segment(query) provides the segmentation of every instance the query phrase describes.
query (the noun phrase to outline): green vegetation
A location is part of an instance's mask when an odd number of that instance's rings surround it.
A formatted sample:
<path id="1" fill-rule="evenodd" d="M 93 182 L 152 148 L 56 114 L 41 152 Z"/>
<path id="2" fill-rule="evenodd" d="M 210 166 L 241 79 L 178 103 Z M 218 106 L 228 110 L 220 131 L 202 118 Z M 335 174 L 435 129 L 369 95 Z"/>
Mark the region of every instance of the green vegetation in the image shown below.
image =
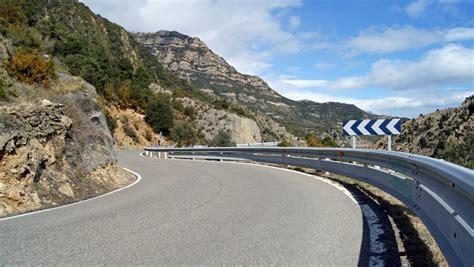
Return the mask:
<path id="1" fill-rule="evenodd" d="M 7 96 L 5 90 L 4 84 L 1 81 L 0 83 L 0 101 L 5 101 L 7 100 Z"/>
<path id="2" fill-rule="evenodd" d="M 177 111 L 183 112 L 184 110 L 184 106 L 182 102 L 182 101 L 179 100 L 175 98 L 176 99 L 173 99 L 172 103 L 173 109 L 175 109 Z"/>
<path id="3" fill-rule="evenodd" d="M 306 135 L 305 139 L 307 143 L 308 146 L 313 147 L 335 147 L 337 146 L 335 142 L 331 137 L 327 136 L 323 139 L 320 138 L 311 133 L 310 133 Z"/>
<path id="4" fill-rule="evenodd" d="M 436 157 L 460 165 L 464 166 L 468 168 L 474 169 L 474 151 L 470 149 L 465 149 L 470 147 L 470 148 L 474 147 L 474 133 L 470 132 L 465 143 L 459 144 L 454 143 L 449 141 L 445 144 L 444 144 L 442 149 L 438 150 L 435 156 Z"/>
<path id="5" fill-rule="evenodd" d="M 219 130 L 218 134 L 217 134 L 209 144 L 210 146 L 215 147 L 232 147 L 236 146 L 236 143 L 232 141 L 232 137 L 230 131 L 228 130 Z"/>
<path id="6" fill-rule="evenodd" d="M 88 7 L 76 1 L 41 1 L 19 0 L 0 0 L 0 33 L 12 42 L 17 51 L 28 51 L 15 54 L 11 60 L 10 67 L 11 74 L 19 80 L 30 83 L 39 83 L 47 85 L 50 79 L 54 79 L 54 58 L 60 61 L 69 71 L 73 75 L 80 76 L 97 88 L 97 92 L 109 103 L 135 108 L 146 109 L 150 101 L 153 101 L 153 93 L 149 88 L 149 84 L 155 82 L 168 89 L 190 97 L 196 98 L 209 102 L 206 97 L 186 81 L 179 78 L 165 70 L 154 56 L 143 46 L 135 42 L 128 32 L 119 26 L 103 18 L 92 13 Z M 42 59 L 43 54 L 51 55 L 49 61 Z"/>
<path id="7" fill-rule="evenodd" d="M 194 119 L 194 117 L 196 113 L 195 109 L 191 106 L 188 106 L 184 108 L 184 114 L 189 117 L 189 118 Z"/>
<path id="8" fill-rule="evenodd" d="M 153 129 L 157 133 L 161 132 L 165 135 L 169 134 L 174 122 L 173 119 L 173 111 L 170 100 L 169 96 L 162 94 L 155 97 L 153 101 L 151 101 L 145 111 L 145 120 Z"/>
<path id="9" fill-rule="evenodd" d="M 293 145 L 291 142 L 286 139 L 283 139 L 278 145 L 278 147 L 292 147 Z"/>
<path id="10" fill-rule="evenodd" d="M 194 128 L 190 123 L 186 122 L 178 122 L 171 130 L 170 137 L 176 142 L 178 147 L 186 146 L 186 147 L 194 145 L 197 141 L 197 134 Z"/>

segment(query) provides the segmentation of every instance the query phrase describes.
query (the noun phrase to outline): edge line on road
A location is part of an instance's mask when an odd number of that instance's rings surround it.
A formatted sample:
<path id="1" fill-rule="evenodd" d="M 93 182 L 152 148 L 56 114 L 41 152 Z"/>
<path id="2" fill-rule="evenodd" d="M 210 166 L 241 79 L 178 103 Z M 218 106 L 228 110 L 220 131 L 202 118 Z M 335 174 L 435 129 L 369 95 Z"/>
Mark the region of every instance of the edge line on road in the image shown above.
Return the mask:
<path id="1" fill-rule="evenodd" d="M 100 198 L 123 190 L 133 186 L 139 182 L 141 181 L 142 177 L 140 174 L 129 169 L 124 167 L 122 167 L 122 169 L 136 176 L 136 180 L 132 183 L 128 185 L 106 193 L 90 198 L 71 203 L 65 205 L 61 205 L 56 207 L 47 208 L 39 210 L 28 212 L 3 218 L 0 218 L 0 221 L 4 221 L 21 217 L 23 217 L 36 214 L 54 210 L 71 206 L 82 203 Z"/>

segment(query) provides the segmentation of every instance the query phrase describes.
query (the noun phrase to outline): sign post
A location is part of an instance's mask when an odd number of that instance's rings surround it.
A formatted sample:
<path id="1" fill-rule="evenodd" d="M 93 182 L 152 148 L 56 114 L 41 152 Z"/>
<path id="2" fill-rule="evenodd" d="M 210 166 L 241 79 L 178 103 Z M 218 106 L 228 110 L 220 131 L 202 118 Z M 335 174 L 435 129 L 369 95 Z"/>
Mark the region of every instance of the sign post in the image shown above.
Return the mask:
<path id="1" fill-rule="evenodd" d="M 395 119 L 384 119 L 368 120 L 370 119 L 362 120 L 351 120 L 343 122 L 343 136 L 352 136 L 352 147 L 356 149 L 356 136 L 369 135 L 384 135 L 388 136 L 388 150 L 391 151 L 392 149 L 392 144 L 391 135 L 397 135 L 401 133 L 401 120 L 397 118 Z"/>

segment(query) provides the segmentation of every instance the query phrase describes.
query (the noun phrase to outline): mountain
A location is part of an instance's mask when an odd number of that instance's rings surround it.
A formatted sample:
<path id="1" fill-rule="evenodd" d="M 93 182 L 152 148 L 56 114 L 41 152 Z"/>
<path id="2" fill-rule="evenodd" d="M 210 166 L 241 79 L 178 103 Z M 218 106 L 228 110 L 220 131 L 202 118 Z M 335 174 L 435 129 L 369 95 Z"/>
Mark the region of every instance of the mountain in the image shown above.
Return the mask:
<path id="1" fill-rule="evenodd" d="M 0 0 L 0 33 L 10 42 L 13 54 L 18 50 L 37 53 L 50 58 L 56 69 L 84 79 L 95 87 L 109 121 L 117 145 L 124 147 L 140 147 L 157 143 L 170 144 L 176 142 L 170 134 L 174 124 L 163 130 L 166 140 L 159 140 L 159 124 L 154 132 L 144 121 L 144 114 L 150 103 L 156 102 L 160 98 L 172 105 L 171 113 L 175 125 L 185 123 L 190 125 L 196 143 L 207 144 L 222 130 L 229 130 L 236 143 L 268 141 L 293 138 L 286 130 L 267 116 L 256 114 L 237 104 L 230 104 L 224 99 L 215 99 L 199 90 L 192 84 L 167 71 L 156 58 L 142 45 L 134 40 L 133 36 L 123 28 L 94 13 L 85 5 L 77 1 L 52 1 Z M 13 92 L 7 88 L 7 94 L 14 99 Z"/>
<path id="2" fill-rule="evenodd" d="M 392 146 L 394 150 L 423 155 L 442 159 L 474 169 L 474 95 L 465 99 L 459 107 L 440 110 L 425 115 L 421 115 L 415 119 L 405 121 L 402 125 L 402 133 L 392 137 Z M 382 149 L 387 142 L 386 137 L 375 144 L 372 148 L 378 149 Z"/>
<path id="3" fill-rule="evenodd" d="M 264 81 L 256 76 L 241 74 L 221 57 L 208 48 L 206 44 L 198 38 L 193 38 L 175 31 L 159 31 L 155 33 L 132 33 L 138 42 L 151 49 L 152 52 L 166 69 L 193 84 L 202 91 L 233 101 L 248 108 L 253 111 L 267 115 L 287 128 L 291 132 L 303 137 L 308 131 L 340 133 L 340 122 L 347 119 L 372 118 L 372 115 L 350 104 L 334 103 L 318 103 L 311 101 L 294 101 L 284 97 L 276 92 Z"/>

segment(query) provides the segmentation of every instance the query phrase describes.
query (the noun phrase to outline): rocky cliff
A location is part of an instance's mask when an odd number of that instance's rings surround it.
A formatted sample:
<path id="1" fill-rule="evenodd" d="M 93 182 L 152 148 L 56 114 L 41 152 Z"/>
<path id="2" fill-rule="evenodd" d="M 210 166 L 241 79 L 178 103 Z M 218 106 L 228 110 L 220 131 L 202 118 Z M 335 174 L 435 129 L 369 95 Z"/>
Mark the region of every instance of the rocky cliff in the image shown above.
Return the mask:
<path id="1" fill-rule="evenodd" d="M 60 74 L 57 83 L 50 90 L 61 90 L 54 93 L 50 91 L 36 92 L 40 98 L 47 97 L 41 101 L 34 100 L 30 94 L 38 88 L 11 81 L 18 98 L 9 102 L 0 102 L 0 216 L 7 214 L 17 213 L 91 197 L 129 183 L 135 178 L 118 167 L 113 141 L 97 101 L 95 90 L 91 85 L 76 77 Z"/>
<path id="2" fill-rule="evenodd" d="M 393 146 L 393 150 L 406 152 L 439 158 L 474 169 L 474 96 L 470 96 L 458 107 L 439 110 L 429 114 L 419 116 L 418 118 L 406 121 L 402 125 L 402 133 L 392 138 Z M 387 141 L 385 137 L 372 147 L 376 149 L 382 148 Z"/>
<path id="3" fill-rule="evenodd" d="M 159 31 L 155 33 L 133 33 L 134 37 L 137 41 L 150 49 L 164 67 L 171 72 L 192 83 L 202 90 L 245 106 L 254 111 L 275 121 L 284 126 L 294 134 L 302 136 L 308 131 L 329 132 L 333 129 L 339 129 L 337 122 L 347 119 L 373 117 L 353 105 L 334 103 L 318 103 L 310 101 L 293 101 L 281 96 L 273 90 L 260 78 L 256 76 L 241 74 L 221 57 L 214 53 L 200 39 L 187 36 L 177 32 Z"/>

